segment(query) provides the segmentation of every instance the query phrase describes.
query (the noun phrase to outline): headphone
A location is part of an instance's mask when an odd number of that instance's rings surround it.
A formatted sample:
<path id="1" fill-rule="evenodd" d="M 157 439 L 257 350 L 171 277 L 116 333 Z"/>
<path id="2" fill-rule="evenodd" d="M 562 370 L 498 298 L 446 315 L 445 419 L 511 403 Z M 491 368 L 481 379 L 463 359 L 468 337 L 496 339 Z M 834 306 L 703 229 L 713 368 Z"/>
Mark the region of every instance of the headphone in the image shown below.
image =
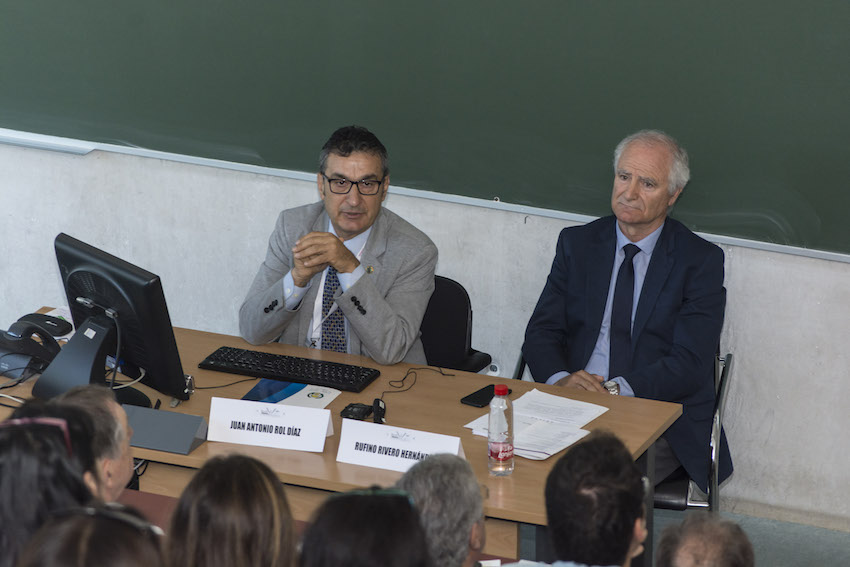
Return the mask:
<path id="1" fill-rule="evenodd" d="M 59 344 L 49 331 L 34 323 L 26 321 L 17 321 L 11 325 L 9 329 L 0 333 L 0 351 L 4 351 L 8 354 L 20 354 L 32 357 L 28 365 L 34 372 L 43 372 L 61 350 Z M 33 336 L 37 336 L 41 342 L 34 341 Z"/>

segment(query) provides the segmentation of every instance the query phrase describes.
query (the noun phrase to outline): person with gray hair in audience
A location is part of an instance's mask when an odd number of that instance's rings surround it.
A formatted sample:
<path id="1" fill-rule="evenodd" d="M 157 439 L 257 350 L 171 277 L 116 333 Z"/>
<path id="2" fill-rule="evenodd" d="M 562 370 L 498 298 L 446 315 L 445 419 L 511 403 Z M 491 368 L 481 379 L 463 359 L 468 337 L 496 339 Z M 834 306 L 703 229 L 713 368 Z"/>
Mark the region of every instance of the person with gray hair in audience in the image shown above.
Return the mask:
<path id="1" fill-rule="evenodd" d="M 479 484 L 468 462 L 462 458 L 452 454 L 436 454 L 421 460 L 408 470 L 397 483 L 397 487 L 409 493 L 413 499 L 419 514 L 434 563 L 443 567 L 470 567 L 475 565 L 478 554 L 483 548 L 485 540 L 483 505 Z"/>
<path id="2" fill-rule="evenodd" d="M 680 524 L 675 524 L 665 528 L 658 546 L 656 557 L 656 567 L 751 567 L 755 565 L 754 551 L 746 534 L 739 525 L 732 521 L 722 519 L 712 514 L 691 514 Z"/>
<path id="3" fill-rule="evenodd" d="M 48 403 L 82 409 L 90 418 L 94 428 L 91 440 L 92 451 L 96 460 L 97 475 L 96 482 L 96 496 L 104 502 L 115 502 L 133 477 L 134 468 L 130 442 L 133 432 L 129 424 L 126 412 L 117 402 L 112 390 L 104 385 L 94 385 L 90 384 L 73 388 Z"/>

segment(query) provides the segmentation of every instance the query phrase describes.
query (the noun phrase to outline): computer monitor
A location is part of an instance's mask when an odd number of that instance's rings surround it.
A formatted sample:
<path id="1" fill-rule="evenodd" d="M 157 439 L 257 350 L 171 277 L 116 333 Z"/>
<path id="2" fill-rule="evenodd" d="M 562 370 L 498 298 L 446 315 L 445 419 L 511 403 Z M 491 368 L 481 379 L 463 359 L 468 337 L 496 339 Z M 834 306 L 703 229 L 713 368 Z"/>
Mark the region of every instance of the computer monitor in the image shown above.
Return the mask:
<path id="1" fill-rule="evenodd" d="M 44 372 L 33 388 L 33 396 L 49 399 L 79 385 L 107 382 L 107 358 L 111 357 L 113 367 L 116 360 L 122 374 L 134 378 L 144 374 L 141 382 L 162 393 L 183 400 L 188 400 L 192 390 L 190 379 L 184 375 L 168 311 L 159 277 L 147 271 L 61 232 L 55 239 L 55 250 L 76 332 Z M 131 388 L 116 388 L 115 393 L 120 403 L 150 406 L 150 401 L 144 394 Z"/>

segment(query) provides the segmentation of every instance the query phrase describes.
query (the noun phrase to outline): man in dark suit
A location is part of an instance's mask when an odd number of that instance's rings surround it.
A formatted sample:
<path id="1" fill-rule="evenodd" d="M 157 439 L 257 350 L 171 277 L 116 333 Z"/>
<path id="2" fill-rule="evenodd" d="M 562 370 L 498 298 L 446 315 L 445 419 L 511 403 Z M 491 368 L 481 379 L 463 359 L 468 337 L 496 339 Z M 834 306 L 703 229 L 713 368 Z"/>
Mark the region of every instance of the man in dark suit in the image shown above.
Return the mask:
<path id="1" fill-rule="evenodd" d="M 276 341 L 368 356 L 380 364 L 393 364 L 402 360 L 413 363 L 426 363 L 420 337 L 420 325 L 433 290 L 437 249 L 428 237 L 409 223 L 382 206 L 390 182 L 386 149 L 376 136 L 361 126 L 342 127 L 333 133 L 322 149 L 317 184 L 320 202 L 282 211 L 270 239 L 267 254 L 240 309 L 239 322 L 241 336 L 255 345 Z"/>
<path id="2" fill-rule="evenodd" d="M 642 131 L 625 138 L 614 151 L 615 178 L 611 202 L 614 215 L 561 231 L 551 272 L 527 328 L 523 353 L 535 380 L 563 386 L 682 403 L 683 414 L 656 444 L 656 481 L 662 480 L 681 464 L 704 492 L 708 485 L 708 445 L 714 402 L 714 365 L 725 308 L 723 250 L 697 236 L 667 215 L 689 180 L 688 153 L 672 138 L 660 131 Z M 731 473 L 731 461 L 724 441 L 722 448 L 721 481 Z"/>

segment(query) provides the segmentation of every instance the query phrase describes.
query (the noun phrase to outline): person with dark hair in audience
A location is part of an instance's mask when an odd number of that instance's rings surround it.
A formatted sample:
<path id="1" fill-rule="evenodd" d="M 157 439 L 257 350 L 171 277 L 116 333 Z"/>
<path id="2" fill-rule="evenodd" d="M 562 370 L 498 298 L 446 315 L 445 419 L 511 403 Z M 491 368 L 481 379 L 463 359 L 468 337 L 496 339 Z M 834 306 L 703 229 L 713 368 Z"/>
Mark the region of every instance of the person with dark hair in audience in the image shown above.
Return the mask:
<path id="1" fill-rule="evenodd" d="M 24 549 L 16 567 L 160 567 L 164 566 L 161 538 L 164 532 L 146 521 L 132 509 L 112 504 L 67 509 L 59 511 L 37 532 Z"/>
<path id="2" fill-rule="evenodd" d="M 594 432 L 583 441 L 569 448 L 553 468 L 547 479 L 545 493 L 548 527 L 553 549 L 558 560 L 552 566 L 561 567 L 609 566 L 628 567 L 632 559 L 642 553 L 644 541 L 647 535 L 643 502 L 645 481 L 624 444 L 613 434 L 605 432 Z"/>
<path id="3" fill-rule="evenodd" d="M 753 567 L 755 563 L 753 548 L 745 532 L 734 522 L 722 519 L 712 514 L 690 514 L 682 523 L 668 526 L 662 534 L 656 554 L 656 567 Z"/>
<path id="4" fill-rule="evenodd" d="M 468 462 L 459 456 L 450 454 L 434 454 L 420 461 L 411 467 L 395 485 L 410 494 L 414 501 L 424 530 L 433 562 L 441 567 L 470 567 L 475 565 L 478 554 L 483 548 L 485 541 L 485 530 L 482 498 L 479 484 Z"/>
<path id="5" fill-rule="evenodd" d="M 296 543 L 292 516 L 281 482 L 265 464 L 251 457 L 235 454 L 211 459 L 196 473 L 181 495 L 172 519 L 167 548 L 168 564 L 174 567 L 291 567 L 295 564 Z"/>
<path id="6" fill-rule="evenodd" d="M 424 532 L 420 524 L 418 514 L 409 495 L 402 490 L 374 488 L 331 495 L 316 512 L 304 535 L 299 567 L 430 567 L 435 564 L 431 562 Z"/>
<path id="7" fill-rule="evenodd" d="M 74 408 L 55 408 L 38 401 L 31 401 L 18 408 L 10 418 L 0 423 L 0 567 L 12 567 L 21 549 L 32 535 L 48 518 L 52 511 L 87 504 L 92 498 L 91 486 L 95 486 L 94 477 L 94 460 L 89 444 L 92 428 L 89 418 L 82 412 Z"/>
<path id="8" fill-rule="evenodd" d="M 73 388 L 50 402 L 80 408 L 88 414 L 92 421 L 94 432 L 91 443 L 96 463 L 98 485 L 96 494 L 103 502 L 115 502 L 133 477 L 133 460 L 130 443 L 132 432 L 126 412 L 117 401 L 112 390 L 104 385 L 86 385 Z"/>

